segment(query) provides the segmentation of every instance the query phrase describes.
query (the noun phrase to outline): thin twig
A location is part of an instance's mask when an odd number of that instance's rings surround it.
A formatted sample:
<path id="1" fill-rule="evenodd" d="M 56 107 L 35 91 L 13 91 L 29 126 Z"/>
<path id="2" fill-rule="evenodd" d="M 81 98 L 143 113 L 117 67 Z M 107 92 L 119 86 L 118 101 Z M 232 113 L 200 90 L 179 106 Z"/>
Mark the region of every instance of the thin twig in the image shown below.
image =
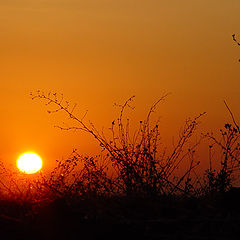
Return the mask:
<path id="1" fill-rule="evenodd" d="M 224 103 L 230 114 L 233 122 L 239 133 L 240 133 L 238 124 L 236 122 L 233 114 L 226 102 L 224 99 Z"/>

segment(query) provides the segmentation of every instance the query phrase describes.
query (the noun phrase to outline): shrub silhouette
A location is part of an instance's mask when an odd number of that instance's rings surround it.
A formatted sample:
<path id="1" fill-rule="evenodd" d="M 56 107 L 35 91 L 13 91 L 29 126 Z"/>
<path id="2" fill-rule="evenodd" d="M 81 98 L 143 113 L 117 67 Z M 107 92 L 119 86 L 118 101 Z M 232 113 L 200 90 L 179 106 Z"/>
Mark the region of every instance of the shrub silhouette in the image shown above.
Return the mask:
<path id="1" fill-rule="evenodd" d="M 235 174 L 239 169 L 239 156 L 240 152 L 239 133 L 239 128 L 229 108 L 225 102 L 232 118 L 232 124 L 227 123 L 221 131 L 221 139 L 216 138 L 213 134 L 203 134 L 195 143 L 190 143 L 199 125 L 203 113 L 192 119 L 187 119 L 176 144 L 168 154 L 165 148 L 160 148 L 160 143 L 159 121 L 153 121 L 151 117 L 158 105 L 165 100 L 168 94 L 164 95 L 152 105 L 147 114 L 145 119 L 140 121 L 134 133 L 130 131 L 130 121 L 126 115 L 126 108 L 133 109 L 132 104 L 134 96 L 128 99 L 123 105 L 119 105 L 119 117 L 112 122 L 108 138 L 103 132 L 99 132 L 92 123 L 86 123 L 85 116 L 79 119 L 74 113 L 75 105 L 71 107 L 69 103 L 64 100 L 62 95 L 38 91 L 32 95 L 32 99 L 41 99 L 47 105 L 53 105 L 53 110 L 47 109 L 49 113 L 65 112 L 77 125 L 69 127 L 56 126 L 62 130 L 78 130 L 88 132 L 100 144 L 101 154 L 94 156 L 87 156 L 79 154 L 77 150 L 73 150 L 72 154 L 66 159 L 57 162 L 56 166 L 48 176 L 39 172 L 39 177 L 32 182 L 25 183 L 25 189 L 20 189 L 16 179 L 16 173 L 11 173 L 2 167 L 4 174 L 8 174 L 9 186 L 1 182 L 1 193 L 8 197 L 36 202 L 49 201 L 59 198 L 72 198 L 79 197 L 83 199 L 90 198 L 120 196 L 147 198 L 153 198 L 163 196 L 179 195 L 190 197 L 199 197 L 206 195 L 225 192 L 231 189 Z M 196 175 L 195 168 L 201 163 L 195 159 L 195 153 L 202 140 L 207 138 L 210 142 L 209 149 L 209 167 L 202 178 Z M 221 154 L 213 159 L 214 149 Z M 220 168 L 213 166 L 220 161 Z M 177 170 L 182 167 L 186 168 L 181 170 L 181 176 Z"/>
<path id="2" fill-rule="evenodd" d="M 153 229 L 160 235 L 169 233 L 173 238 L 184 231 L 192 235 L 192 229 L 198 229 L 201 224 L 205 225 L 210 223 L 218 226 L 221 221 L 223 231 L 230 233 L 224 228 L 225 218 L 216 222 L 219 217 L 239 213 L 239 188 L 233 188 L 235 176 L 239 169 L 240 144 L 239 139 L 239 128 L 230 109 L 228 109 L 232 118 L 232 122 L 225 125 L 219 138 L 209 133 L 200 135 L 197 140 L 192 138 L 197 132 L 203 113 L 192 119 L 187 119 L 181 131 L 174 147 L 168 151 L 162 145 L 160 134 L 159 121 L 153 120 L 152 115 L 160 103 L 164 101 L 167 95 L 165 95 L 153 104 L 147 113 L 146 118 L 137 123 L 134 133 L 126 113 L 128 108 L 133 109 L 132 104 L 134 97 L 129 98 L 124 104 L 119 105 L 119 115 L 111 124 L 109 134 L 97 130 L 93 124 L 85 120 L 86 113 L 81 119 L 74 114 L 75 105 L 71 106 L 62 96 L 55 93 L 46 94 L 39 91 L 31 97 L 43 101 L 47 106 L 52 105 L 49 113 L 65 112 L 67 117 L 73 120 L 72 127 L 57 126 L 63 130 L 78 130 L 88 132 L 99 144 L 101 149 L 100 154 L 93 156 L 81 155 L 76 149 L 65 159 L 56 162 L 56 166 L 49 174 L 40 172 L 34 181 L 1 166 L 1 176 L 5 175 L 0 182 L 0 205 L 1 221 L 21 224 L 31 229 L 36 229 L 43 234 L 39 239 L 44 235 L 62 239 L 83 235 L 89 238 L 90 232 L 94 240 L 108 231 L 108 237 L 121 231 L 124 237 L 131 232 L 134 237 L 137 229 L 140 237 L 145 234 L 151 238 Z M 203 176 L 199 176 L 195 170 L 199 166 L 199 162 L 196 158 L 196 152 L 203 139 L 209 144 L 209 167 Z M 190 216 L 196 220 L 192 221 L 181 221 Z M 9 182 L 1 181 L 5 177 Z M 173 227 L 175 233 L 170 234 Z"/>
<path id="3" fill-rule="evenodd" d="M 234 180 L 234 176 L 240 169 L 240 158 L 239 160 L 240 152 L 240 131 L 239 126 L 236 122 L 233 114 L 228 106 L 226 102 L 224 102 L 230 114 L 232 119 L 232 123 L 227 123 L 224 125 L 224 129 L 220 129 L 221 135 L 220 140 L 213 135 L 208 133 L 206 136 L 210 139 L 211 143 L 209 146 L 209 152 L 210 168 L 206 171 L 207 179 L 207 192 L 216 192 L 223 193 L 231 189 Z M 217 157 L 220 158 L 215 162 L 220 162 L 220 168 L 217 170 L 212 167 L 212 150 L 214 147 L 218 147 L 217 151 L 221 154 Z"/>
<path id="4" fill-rule="evenodd" d="M 201 114 L 193 119 L 187 119 L 183 129 L 179 135 L 179 138 L 173 150 L 168 154 L 164 151 L 160 152 L 160 144 L 159 121 L 151 121 L 152 114 L 156 109 L 159 103 L 163 102 L 168 95 L 166 94 L 153 104 L 148 113 L 145 120 L 141 120 L 137 129 L 134 134 L 130 135 L 130 121 L 125 115 L 126 108 L 134 108 L 131 106 L 134 96 L 130 98 L 122 105 L 118 105 L 120 109 L 119 117 L 113 121 L 110 128 L 111 136 L 107 138 L 103 132 L 99 132 L 92 123 L 87 124 L 84 118 L 75 117 L 74 110 L 77 105 L 70 106 L 69 102 L 65 101 L 62 96 L 55 93 L 48 93 L 49 94 L 39 91 L 35 94 L 31 94 L 32 99 L 40 99 L 44 101 L 46 105 L 52 105 L 56 108 L 47 111 L 50 113 L 56 113 L 62 111 L 78 125 L 71 127 L 65 127 L 57 126 L 63 130 L 77 130 L 84 131 L 92 135 L 99 144 L 102 149 L 102 155 L 94 157 L 84 157 L 74 151 L 72 157 L 64 162 L 59 163 L 57 167 L 53 172 L 49 180 L 44 184 L 57 193 L 64 194 L 77 193 L 81 195 L 91 192 L 97 194 L 120 194 L 128 196 L 152 197 L 157 196 L 180 193 L 190 195 L 194 188 L 191 182 L 192 180 L 190 175 L 193 169 L 200 164 L 194 158 L 194 153 L 202 138 L 188 148 L 187 146 L 190 142 L 191 138 L 195 133 L 200 122 L 200 118 L 206 113 Z M 174 174 L 180 166 L 186 164 L 185 162 L 190 156 L 191 162 L 189 168 L 177 178 Z M 78 177 L 73 173 L 75 168 L 81 162 L 83 167 L 78 173 Z M 99 158 L 104 158 L 104 164 L 102 165 Z M 108 167 L 111 168 L 112 175 L 109 174 Z"/>

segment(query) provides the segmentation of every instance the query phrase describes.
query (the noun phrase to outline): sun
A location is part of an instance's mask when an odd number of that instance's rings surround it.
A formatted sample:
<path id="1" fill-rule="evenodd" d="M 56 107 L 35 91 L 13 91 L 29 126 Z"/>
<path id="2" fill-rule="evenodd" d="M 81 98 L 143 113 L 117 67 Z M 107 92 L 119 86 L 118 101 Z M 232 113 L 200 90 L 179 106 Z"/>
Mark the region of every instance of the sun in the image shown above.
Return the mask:
<path id="1" fill-rule="evenodd" d="M 18 158 L 17 162 L 17 166 L 19 169 L 21 171 L 27 174 L 31 174 L 35 173 L 41 169 L 42 167 L 42 159 L 37 154 L 33 153 L 24 153 Z"/>

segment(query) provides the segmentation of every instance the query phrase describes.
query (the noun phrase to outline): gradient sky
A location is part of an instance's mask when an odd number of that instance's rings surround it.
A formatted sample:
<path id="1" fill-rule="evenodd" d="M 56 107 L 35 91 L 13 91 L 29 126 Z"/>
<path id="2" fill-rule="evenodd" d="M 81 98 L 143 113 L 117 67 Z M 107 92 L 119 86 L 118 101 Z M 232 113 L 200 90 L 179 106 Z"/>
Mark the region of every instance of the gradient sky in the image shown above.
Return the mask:
<path id="1" fill-rule="evenodd" d="M 172 93 L 164 104 L 160 106 L 158 113 L 161 117 L 163 135 L 170 137 L 177 134 L 185 119 L 205 111 L 208 112 L 203 121 L 203 128 L 215 130 L 222 126 L 229 117 L 223 102 L 224 98 L 236 115 L 240 113 L 238 108 L 240 97 L 240 62 L 240 49 L 232 40 L 232 33 L 240 34 L 240 0 L 84 0 L 0 0 L 0 108 L 1 112 L 0 125 L 0 157 L 4 162 L 15 163 L 17 156 L 23 152 L 31 150 L 37 152 L 44 157 L 46 163 L 69 155 L 73 148 L 78 148 L 81 153 L 90 153 L 94 147 L 91 138 L 85 134 L 68 132 L 63 132 L 53 126 L 64 121 L 64 115 L 47 115 L 45 105 L 30 99 L 29 93 L 35 90 L 54 91 L 64 94 L 67 100 L 78 103 L 77 111 L 80 117 L 88 109 L 88 118 L 98 127 L 109 127 L 113 118 L 117 116 L 117 109 L 113 107 L 113 103 L 121 103 L 131 96 L 136 94 L 135 107 L 135 119 L 142 119 L 153 102 L 167 92 Z"/>

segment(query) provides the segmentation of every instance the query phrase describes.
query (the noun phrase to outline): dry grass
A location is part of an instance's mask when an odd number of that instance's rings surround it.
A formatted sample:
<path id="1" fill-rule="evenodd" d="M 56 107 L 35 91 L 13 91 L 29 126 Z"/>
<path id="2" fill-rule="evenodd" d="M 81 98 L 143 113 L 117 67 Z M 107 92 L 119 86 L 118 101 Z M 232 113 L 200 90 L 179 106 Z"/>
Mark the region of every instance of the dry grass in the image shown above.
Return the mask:
<path id="1" fill-rule="evenodd" d="M 167 94 L 154 103 L 146 115 L 146 119 L 139 121 L 137 128 L 133 133 L 130 128 L 130 121 L 125 114 L 127 108 L 133 109 L 133 103 L 134 97 L 129 98 L 124 104 L 119 105 L 119 116 L 112 123 L 110 127 L 110 135 L 106 136 L 104 132 L 98 131 L 92 123 L 85 120 L 85 114 L 81 119 L 74 114 L 76 105 L 71 106 L 62 96 L 55 93 L 47 93 L 38 91 L 31 95 L 33 100 L 40 99 L 48 106 L 52 105 L 48 113 L 64 112 L 73 122 L 73 127 L 67 127 L 57 126 L 62 130 L 75 130 L 84 131 L 91 135 L 100 145 L 101 149 L 100 154 L 96 156 L 83 156 L 75 149 L 67 159 L 57 162 L 56 166 L 49 175 L 39 174 L 38 178 L 33 181 L 26 181 L 23 176 L 16 181 L 16 177 L 20 173 L 13 173 L 2 166 L 2 174 L 8 180 L 8 184 L 1 182 L 1 191 L 2 195 L 17 199 L 31 200 L 37 202 L 43 200 L 50 201 L 60 198 L 78 198 L 85 199 L 93 197 L 109 197 L 118 196 L 136 198 L 156 198 L 166 196 L 200 197 L 215 193 L 223 193 L 231 189 L 235 174 L 239 169 L 239 156 L 240 152 L 239 133 L 239 128 L 229 107 L 225 104 L 231 115 L 233 124 L 225 124 L 221 139 L 217 139 L 213 134 L 202 134 L 197 141 L 191 141 L 198 129 L 203 113 L 192 119 L 187 119 L 179 135 L 177 142 L 171 152 L 167 152 L 161 141 L 159 129 L 159 121 L 153 121 L 151 117 L 159 104 L 166 100 Z M 209 140 L 209 168 L 202 177 L 197 175 L 195 170 L 200 163 L 194 156 L 202 140 Z M 213 165 L 215 161 L 220 162 L 220 170 Z M 218 159 L 214 159 L 214 151 L 218 151 Z M 184 166 L 180 176 L 178 169 Z M 21 182 L 25 181 L 23 188 L 19 187 Z"/>
<path id="2" fill-rule="evenodd" d="M 201 119 L 205 113 L 201 114 L 193 119 L 187 119 L 181 131 L 177 142 L 171 152 L 167 152 L 161 141 L 158 121 L 153 121 L 151 117 L 159 104 L 164 101 L 167 94 L 154 103 L 147 114 L 145 120 L 139 121 L 137 129 L 132 133 L 130 121 L 125 114 L 127 108 L 133 109 L 133 97 L 129 98 L 124 104 L 119 105 L 119 115 L 110 127 L 110 133 L 107 138 L 105 133 L 97 130 L 93 124 L 85 120 L 85 114 L 81 119 L 74 115 L 75 105 L 71 107 L 62 97 L 54 93 L 45 94 L 39 91 L 31 98 L 43 100 L 47 106 L 52 105 L 50 113 L 65 112 L 67 117 L 73 120 L 73 127 L 66 128 L 58 126 L 61 130 L 75 130 L 84 131 L 91 135 L 100 145 L 102 150 L 98 156 L 88 156 L 82 155 L 75 149 L 67 159 L 56 162 L 56 166 L 50 174 L 46 175 L 40 172 L 34 180 L 28 179 L 19 173 L 13 173 L 2 165 L 1 170 L 2 179 L 8 179 L 0 182 L 0 220 L 16 224 L 24 224 L 36 230 L 47 234 L 65 238 L 76 233 L 74 229 L 80 228 L 89 237 L 93 226 L 104 235 L 104 225 L 119 227 L 118 231 L 129 234 L 127 222 L 131 222 L 132 226 L 137 226 L 139 231 L 144 235 L 149 227 L 147 221 L 161 218 L 166 224 L 166 219 L 181 219 L 191 216 L 205 217 L 209 215 L 214 216 L 220 213 L 224 215 L 225 211 L 236 212 L 238 204 L 239 194 L 237 189 L 232 188 L 236 174 L 239 170 L 240 136 L 239 128 L 229 108 L 232 119 L 232 124 L 227 123 L 221 131 L 221 137 L 217 138 L 212 134 L 203 134 L 197 140 L 191 141 L 197 132 Z M 200 163 L 194 156 L 203 139 L 209 142 L 209 167 L 203 176 L 198 176 L 195 171 Z M 136 237 L 136 230 L 131 233 Z M 182 167 L 181 176 L 178 169 Z M 220 168 L 215 167 L 219 162 Z M 39 235 L 41 239 L 46 236 Z M 110 235 L 113 233 L 106 230 Z M 54 228 L 47 227 L 54 225 Z M 38 226 L 45 229 L 43 231 Z"/>

